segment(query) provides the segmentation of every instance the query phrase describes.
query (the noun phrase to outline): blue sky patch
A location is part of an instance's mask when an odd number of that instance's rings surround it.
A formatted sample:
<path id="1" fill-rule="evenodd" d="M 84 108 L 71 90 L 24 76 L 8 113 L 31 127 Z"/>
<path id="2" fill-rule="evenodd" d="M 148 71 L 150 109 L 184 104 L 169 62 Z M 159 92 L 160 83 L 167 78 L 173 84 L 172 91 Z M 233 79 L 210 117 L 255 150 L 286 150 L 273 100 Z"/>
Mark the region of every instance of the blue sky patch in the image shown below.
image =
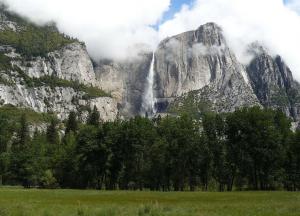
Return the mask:
<path id="1" fill-rule="evenodd" d="M 176 12 L 179 12 L 183 4 L 187 4 L 188 5 L 192 4 L 193 0 L 172 0 L 171 2 L 171 6 L 169 11 L 165 13 L 163 21 L 164 21 L 168 20 L 172 18 Z"/>

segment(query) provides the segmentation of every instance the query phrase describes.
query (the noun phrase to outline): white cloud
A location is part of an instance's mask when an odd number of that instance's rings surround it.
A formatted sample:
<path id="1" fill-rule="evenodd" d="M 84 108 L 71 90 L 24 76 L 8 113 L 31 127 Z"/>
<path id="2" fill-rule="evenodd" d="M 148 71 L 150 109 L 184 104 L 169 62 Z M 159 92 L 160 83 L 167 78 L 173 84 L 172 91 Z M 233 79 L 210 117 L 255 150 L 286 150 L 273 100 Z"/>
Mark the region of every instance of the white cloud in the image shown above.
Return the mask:
<path id="1" fill-rule="evenodd" d="M 9 5 L 10 9 L 19 13 L 29 18 L 35 22 L 42 24 L 51 20 L 56 22 L 60 30 L 70 35 L 86 42 L 89 51 L 92 56 L 98 58 L 102 57 L 109 58 L 125 58 L 129 55 L 134 55 L 137 50 L 136 44 L 140 44 L 147 43 L 153 47 L 158 42 L 157 31 L 151 26 L 156 25 L 162 17 L 163 13 L 169 8 L 170 0 L 3 0 Z"/>
<path id="2" fill-rule="evenodd" d="M 296 79 L 300 80 L 300 61 L 299 57 L 300 47 L 300 16 L 294 11 L 299 4 L 299 0 L 293 0 L 288 7 L 284 5 L 283 0 L 196 0 L 192 6 L 184 6 L 180 12 L 176 14 L 173 19 L 166 22 L 161 25 L 159 31 L 160 39 L 186 31 L 198 28 L 202 24 L 209 22 L 215 22 L 223 28 L 225 36 L 229 44 L 233 49 L 239 59 L 245 63 L 250 59 L 245 55 L 245 51 L 249 43 L 257 41 L 261 43 L 274 54 L 280 54 L 285 60 L 292 70 Z M 294 5 L 292 10 L 290 5 Z"/>

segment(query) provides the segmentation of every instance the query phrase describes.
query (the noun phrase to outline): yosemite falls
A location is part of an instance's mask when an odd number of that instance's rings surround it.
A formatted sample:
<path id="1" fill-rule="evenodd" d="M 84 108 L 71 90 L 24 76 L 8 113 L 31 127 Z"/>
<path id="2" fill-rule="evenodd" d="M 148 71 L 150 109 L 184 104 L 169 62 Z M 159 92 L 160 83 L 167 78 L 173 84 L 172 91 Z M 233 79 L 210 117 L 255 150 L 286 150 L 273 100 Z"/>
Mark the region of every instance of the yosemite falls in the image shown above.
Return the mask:
<path id="1" fill-rule="evenodd" d="M 153 51 L 152 60 L 150 66 L 149 73 L 147 77 L 147 82 L 145 92 L 143 98 L 141 110 L 141 115 L 144 116 L 152 117 L 156 112 L 155 107 L 155 99 L 153 89 L 154 82 L 154 78 L 155 72 L 154 73 L 155 55 Z"/>

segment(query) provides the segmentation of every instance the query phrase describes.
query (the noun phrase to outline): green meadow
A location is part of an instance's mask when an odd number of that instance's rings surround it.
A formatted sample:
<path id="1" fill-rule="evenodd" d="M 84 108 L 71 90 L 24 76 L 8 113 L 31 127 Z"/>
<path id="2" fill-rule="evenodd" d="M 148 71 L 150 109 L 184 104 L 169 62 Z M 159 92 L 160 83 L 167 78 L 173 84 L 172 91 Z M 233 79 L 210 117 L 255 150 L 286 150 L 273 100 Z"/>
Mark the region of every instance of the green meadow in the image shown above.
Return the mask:
<path id="1" fill-rule="evenodd" d="M 82 190 L 46 190 L 11 188 L 2 188 L 0 191 L 0 216 L 12 215 L 21 216 L 36 216 L 40 215 L 45 216 L 57 216 L 61 215 L 80 216 L 161 216 L 280 216 L 293 216 L 300 215 L 300 193 L 294 192 L 228 192 L 223 193 L 213 192 L 148 192 L 110 191 Z"/>

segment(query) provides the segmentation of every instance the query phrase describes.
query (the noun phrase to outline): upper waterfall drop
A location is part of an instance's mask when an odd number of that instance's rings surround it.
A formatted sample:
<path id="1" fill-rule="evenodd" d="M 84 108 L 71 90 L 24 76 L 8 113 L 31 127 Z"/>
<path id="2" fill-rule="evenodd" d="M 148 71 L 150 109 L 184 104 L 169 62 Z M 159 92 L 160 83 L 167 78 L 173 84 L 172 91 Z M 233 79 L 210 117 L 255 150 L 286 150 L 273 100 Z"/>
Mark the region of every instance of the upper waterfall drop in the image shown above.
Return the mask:
<path id="1" fill-rule="evenodd" d="M 155 55 L 153 51 L 152 60 L 150 66 L 149 73 L 148 73 L 146 86 L 145 93 L 143 97 L 142 105 L 141 110 L 141 115 L 148 117 L 152 117 L 156 112 L 155 105 L 155 99 L 153 89 L 154 81 L 154 77 L 155 73 L 154 69 L 155 59 Z"/>

